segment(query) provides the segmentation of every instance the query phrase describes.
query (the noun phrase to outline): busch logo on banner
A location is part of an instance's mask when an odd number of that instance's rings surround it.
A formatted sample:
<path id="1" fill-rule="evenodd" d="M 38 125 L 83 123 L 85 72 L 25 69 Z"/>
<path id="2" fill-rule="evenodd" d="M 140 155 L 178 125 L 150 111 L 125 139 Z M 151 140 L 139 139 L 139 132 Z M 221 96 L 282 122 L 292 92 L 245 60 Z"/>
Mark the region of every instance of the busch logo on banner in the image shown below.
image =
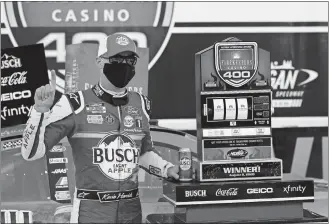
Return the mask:
<path id="1" fill-rule="evenodd" d="M 256 42 L 229 42 L 225 43 L 221 42 L 222 43 L 216 43 L 214 48 L 215 50 L 215 67 L 218 75 L 223 81 L 231 86 L 236 87 L 240 87 L 252 80 L 255 75 L 257 71 L 258 65 L 258 47 Z"/>
<path id="2" fill-rule="evenodd" d="M 33 97 L 36 89 L 41 86 L 49 83 L 44 48 L 42 44 L 35 45 L 31 45 L 14 48 L 1 49 L 1 85 L 2 89 L 1 94 L 1 116 L 2 128 L 17 125 L 25 124 L 31 112 L 34 101 Z"/>
<path id="3" fill-rule="evenodd" d="M 1 57 L 1 69 L 10 68 L 17 68 L 22 67 L 21 59 L 19 58 L 14 57 L 16 56 L 12 56 L 5 54 L 4 53 Z"/>

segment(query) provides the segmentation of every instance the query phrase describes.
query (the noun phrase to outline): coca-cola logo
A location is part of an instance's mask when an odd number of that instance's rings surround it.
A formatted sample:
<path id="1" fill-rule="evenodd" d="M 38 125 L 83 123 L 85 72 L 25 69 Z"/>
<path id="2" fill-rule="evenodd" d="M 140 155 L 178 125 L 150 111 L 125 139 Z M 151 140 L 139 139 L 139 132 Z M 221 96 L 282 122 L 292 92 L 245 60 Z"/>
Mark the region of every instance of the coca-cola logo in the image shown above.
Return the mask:
<path id="1" fill-rule="evenodd" d="M 215 195 L 218 196 L 237 196 L 238 192 L 238 188 L 234 188 L 224 189 L 224 190 L 220 188 L 218 189 L 217 190 Z"/>
<path id="2" fill-rule="evenodd" d="M 9 76 L 3 77 L 1 77 L 1 86 L 12 86 L 16 85 L 25 84 L 27 83 L 27 79 L 25 75 L 27 74 L 27 71 L 22 71 L 24 72 L 16 72 Z"/>
<path id="3" fill-rule="evenodd" d="M 227 154 L 228 157 L 233 158 L 242 158 L 248 155 L 248 152 L 246 150 L 242 149 L 233 149 L 235 150 L 230 150 Z"/>

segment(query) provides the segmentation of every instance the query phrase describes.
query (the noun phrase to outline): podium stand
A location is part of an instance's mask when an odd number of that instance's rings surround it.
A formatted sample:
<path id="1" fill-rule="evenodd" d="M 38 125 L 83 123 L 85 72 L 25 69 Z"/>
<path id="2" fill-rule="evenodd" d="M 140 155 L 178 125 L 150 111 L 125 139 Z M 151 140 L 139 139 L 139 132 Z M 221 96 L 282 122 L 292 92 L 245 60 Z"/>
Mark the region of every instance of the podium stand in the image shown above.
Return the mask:
<path id="1" fill-rule="evenodd" d="M 270 65 L 270 53 L 260 48 L 256 42 L 245 42 L 235 38 L 228 38 L 196 53 L 195 60 L 197 139 L 197 158 L 193 158 L 193 168 L 196 175 L 194 182 L 179 182 L 164 180 L 163 193 L 165 199 L 175 206 L 174 221 L 180 223 L 216 223 L 265 222 L 279 220 L 283 223 L 304 219 L 303 202 L 314 201 L 314 184 L 312 180 L 288 180 L 283 177 L 282 160 L 274 158 L 272 150 L 271 109 L 272 99 Z"/>
<path id="2" fill-rule="evenodd" d="M 314 194 L 313 181 L 307 180 L 303 181 L 297 180 L 266 181 L 222 182 L 203 183 L 199 182 L 185 183 L 168 181 L 165 179 L 163 188 L 164 196 L 169 202 L 175 206 L 175 217 L 184 223 L 225 222 L 259 221 L 276 220 L 302 220 L 304 215 L 303 206 L 303 202 L 307 202 L 314 201 Z M 307 186 L 303 194 L 295 194 L 291 195 L 284 193 L 283 188 L 289 186 L 295 186 L 300 185 Z M 248 194 L 246 189 L 260 189 L 262 188 L 273 189 L 273 193 L 255 194 Z M 186 192 L 199 194 L 191 200 L 186 197 Z M 233 189 L 231 195 L 225 196 L 218 192 Z M 204 192 L 206 196 L 202 196 Z"/>

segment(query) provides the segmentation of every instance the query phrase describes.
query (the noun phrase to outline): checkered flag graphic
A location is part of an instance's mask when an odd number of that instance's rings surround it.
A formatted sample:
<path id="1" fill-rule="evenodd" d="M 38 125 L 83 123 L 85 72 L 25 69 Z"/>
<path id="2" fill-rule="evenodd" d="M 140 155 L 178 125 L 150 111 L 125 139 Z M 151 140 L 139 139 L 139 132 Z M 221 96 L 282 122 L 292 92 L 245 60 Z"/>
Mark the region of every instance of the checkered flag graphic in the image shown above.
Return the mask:
<path id="1" fill-rule="evenodd" d="M 2 142 L 2 149 L 3 151 L 17 148 L 20 148 L 22 144 L 22 139 L 13 139 L 15 140 L 10 140 Z"/>

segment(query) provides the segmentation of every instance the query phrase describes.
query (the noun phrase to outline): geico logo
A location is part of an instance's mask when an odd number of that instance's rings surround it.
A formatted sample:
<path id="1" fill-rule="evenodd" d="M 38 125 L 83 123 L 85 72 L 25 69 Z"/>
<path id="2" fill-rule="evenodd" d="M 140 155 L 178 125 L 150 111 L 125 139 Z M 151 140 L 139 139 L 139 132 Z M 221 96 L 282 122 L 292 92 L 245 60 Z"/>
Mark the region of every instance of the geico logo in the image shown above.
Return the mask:
<path id="1" fill-rule="evenodd" d="M 185 197 L 205 197 L 206 195 L 206 190 L 193 190 L 189 191 L 185 191 Z"/>
<path id="2" fill-rule="evenodd" d="M 19 91 L 11 93 L 5 93 L 1 95 L 1 102 L 4 101 L 16 100 L 26 98 L 30 98 L 32 95 L 30 90 L 26 90 L 22 91 Z"/>
<path id="3" fill-rule="evenodd" d="M 248 190 L 247 188 L 247 193 L 250 194 L 262 194 L 269 193 L 273 193 L 273 188 L 249 188 Z"/>

